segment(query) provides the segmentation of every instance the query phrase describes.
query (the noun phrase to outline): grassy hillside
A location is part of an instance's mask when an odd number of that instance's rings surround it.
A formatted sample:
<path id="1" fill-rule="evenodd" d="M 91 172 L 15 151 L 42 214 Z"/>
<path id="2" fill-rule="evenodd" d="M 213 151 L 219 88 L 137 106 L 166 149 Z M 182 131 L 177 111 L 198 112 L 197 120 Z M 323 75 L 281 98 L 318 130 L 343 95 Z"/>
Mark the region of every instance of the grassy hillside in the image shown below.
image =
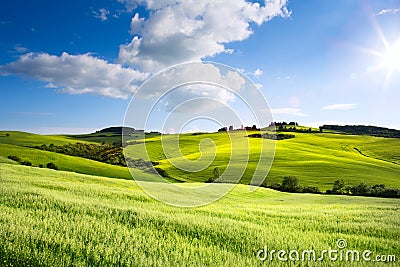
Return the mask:
<path id="1" fill-rule="evenodd" d="M 344 179 L 350 184 L 357 184 L 363 181 L 370 184 L 383 183 L 390 187 L 400 187 L 400 167 L 399 163 L 400 147 L 400 139 L 393 139 L 364 136 L 345 135 L 324 133 L 322 134 L 294 133 L 296 137 L 288 140 L 275 141 L 257 138 L 248 139 L 243 131 L 231 135 L 233 142 L 238 145 L 237 149 L 247 151 L 249 141 L 251 152 L 248 166 L 241 183 L 248 183 L 251 179 L 258 162 L 261 142 L 266 146 L 272 142 L 276 142 L 275 158 L 269 175 L 267 179 L 268 184 L 281 181 L 282 177 L 290 175 L 298 177 L 302 185 L 309 185 L 318 186 L 322 190 L 331 188 L 334 181 L 338 179 Z M 187 134 L 179 136 L 179 143 L 183 156 L 176 153 L 169 153 L 168 160 L 164 154 L 160 136 L 146 139 L 149 156 L 151 160 L 160 162 L 159 167 L 166 170 L 169 175 L 184 181 L 205 181 L 213 175 L 213 168 L 217 166 L 223 171 L 229 162 L 231 150 L 230 141 L 226 133 L 213 133 L 197 135 Z M 202 171 L 196 173 L 186 172 L 174 167 L 171 160 L 177 163 L 183 162 L 187 159 L 192 160 L 198 159 L 202 154 L 199 150 L 199 145 L 203 139 L 212 139 L 216 147 L 216 157 L 209 167 Z M 137 148 L 137 145 L 131 145 L 126 150 L 132 158 L 143 158 L 143 151 Z M 174 136 L 164 136 L 164 142 L 168 146 L 169 139 L 174 139 Z M 248 159 L 242 158 L 240 164 Z M 203 156 L 208 151 L 204 150 Z"/>
<path id="2" fill-rule="evenodd" d="M 30 148 L 14 145 L 0 144 L 0 156 L 6 158 L 11 155 L 20 157 L 23 161 L 30 161 L 35 166 L 39 166 L 41 163 L 44 167 L 47 163 L 52 162 L 61 170 L 93 175 L 128 179 L 132 179 L 132 178 L 127 168 L 103 163 L 87 159 L 76 157 Z"/>
<path id="3" fill-rule="evenodd" d="M 59 135 L 42 135 L 23 132 L 15 131 L 0 131 L 0 143 L 4 144 L 8 144 L 31 147 L 32 146 L 39 146 L 43 144 L 50 145 L 51 143 L 55 145 L 62 145 L 70 143 L 74 143 L 78 141 L 73 138 L 67 136 Z"/>
<path id="4" fill-rule="evenodd" d="M 268 189 L 260 189 L 250 194 L 247 186 L 239 185 L 226 197 L 210 205 L 192 209 L 170 207 L 149 198 L 132 181 L 106 178 L 14 165 L 0 164 L 0 263 L 6 266 L 96 266 L 119 265 L 160 266 L 255 266 L 262 265 L 255 254 L 266 245 L 269 249 L 304 250 L 313 248 L 320 253 L 323 249 L 336 248 L 336 241 L 340 238 L 347 239 L 348 249 L 371 250 L 373 257 L 378 254 L 400 256 L 400 221 L 399 214 L 400 200 L 372 198 L 281 193 Z M 306 266 L 333 266 L 331 261 L 312 263 Z M 377 266 L 377 263 L 357 262 L 350 266 Z M 282 266 L 276 257 L 272 262 L 267 261 L 268 266 Z M 335 266 L 349 266 L 348 262 L 335 262 Z M 302 265 L 297 261 L 296 266 Z"/>
<path id="5" fill-rule="evenodd" d="M 150 160 L 159 162 L 158 167 L 164 170 L 173 178 L 180 181 L 203 182 L 213 176 L 213 169 L 218 166 L 222 174 L 231 158 L 231 142 L 236 143 L 235 162 L 232 167 L 239 170 L 241 165 L 247 162 L 246 154 L 249 146 L 251 154 L 241 183 L 249 183 L 257 166 L 261 144 L 270 149 L 272 144 L 276 144 L 275 158 L 267 180 L 268 184 L 279 182 L 285 176 L 294 176 L 298 177 L 302 186 L 317 186 L 322 190 L 331 189 L 334 181 L 338 179 L 344 179 L 349 186 L 364 182 L 371 184 L 383 183 L 388 187 L 400 188 L 400 139 L 396 139 L 365 136 L 347 135 L 328 133 L 293 133 L 296 137 L 291 139 L 276 141 L 258 138 L 247 138 L 245 132 L 235 132 L 229 137 L 227 133 L 184 134 L 179 136 L 179 147 L 182 153 L 177 150 L 164 151 L 161 142 L 161 137 L 167 145 L 177 140 L 177 135 L 146 135 L 146 145 Z M 14 155 L 32 162 L 34 166 L 54 162 L 61 170 L 72 171 L 85 174 L 131 179 L 128 169 L 119 166 L 115 166 L 94 161 L 30 148 L 32 146 L 47 144 L 61 145 L 78 142 L 101 142 L 110 143 L 117 142 L 118 137 L 111 133 L 107 134 L 101 133 L 77 136 L 45 135 L 39 135 L 17 132 L 0 132 L 0 155 L 3 162 L 7 160 L 7 156 Z M 192 161 L 213 156 L 212 151 L 216 151 L 215 158 L 210 160 L 210 164 L 204 170 L 197 172 L 188 172 L 175 167 L 174 165 L 190 167 Z M 129 145 L 126 150 L 131 158 L 145 158 L 145 152 L 141 150 L 140 145 Z M 135 170 L 135 177 L 147 177 L 151 180 L 145 173 Z M 132 136 L 132 140 L 137 140 L 141 135 Z M 198 145 L 203 145 L 201 152 Z"/>

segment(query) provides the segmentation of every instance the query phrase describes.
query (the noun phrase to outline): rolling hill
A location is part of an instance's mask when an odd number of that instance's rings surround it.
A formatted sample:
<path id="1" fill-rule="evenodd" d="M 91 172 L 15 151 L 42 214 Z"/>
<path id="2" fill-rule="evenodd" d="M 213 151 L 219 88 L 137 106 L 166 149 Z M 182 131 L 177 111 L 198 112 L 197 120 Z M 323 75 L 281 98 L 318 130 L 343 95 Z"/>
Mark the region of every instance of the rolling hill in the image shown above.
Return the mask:
<path id="1" fill-rule="evenodd" d="M 218 167 L 223 172 L 228 164 L 232 150 L 231 143 L 236 143 L 238 159 L 232 164 L 234 168 L 242 164 L 247 164 L 241 183 L 248 184 L 252 177 L 257 166 L 262 144 L 266 150 L 273 148 L 272 143 L 276 145 L 274 160 L 265 185 L 280 182 L 284 176 L 295 176 L 299 178 L 301 186 L 317 186 L 322 190 L 331 189 L 334 181 L 338 179 L 344 179 L 347 183 L 352 185 L 364 182 L 371 184 L 382 183 L 389 187 L 400 188 L 400 139 L 332 133 L 293 133 L 295 138 L 277 141 L 258 138 L 247 138 L 248 133 L 238 131 L 230 134 L 224 133 L 211 133 L 171 135 L 147 134 L 144 140 L 137 140 L 145 136 L 140 134 L 132 134 L 131 140 L 140 141 L 126 147 L 125 151 L 132 159 L 144 159 L 148 156 L 140 145 L 145 142 L 148 155 L 150 160 L 158 163 L 157 167 L 163 170 L 173 179 L 184 182 L 206 182 L 213 174 L 213 168 Z M 131 179 L 129 171 L 123 167 L 32 148 L 44 144 L 62 145 L 76 142 L 101 143 L 109 143 L 122 142 L 119 135 L 110 131 L 76 136 L 50 135 L 38 135 L 20 132 L 4 132 L 0 133 L 0 156 L 5 159 L 12 154 L 30 162 L 35 166 L 49 162 L 53 162 L 62 170 L 108 177 Z M 203 155 L 211 155 L 215 150 L 215 157 L 206 168 L 198 172 L 189 172 L 176 168 L 173 164 L 187 164 L 195 161 Z M 165 145 L 177 140 L 182 153 L 169 152 L 168 159 L 164 152 Z M 147 172 L 139 170 L 132 170 L 136 177 L 149 177 Z M 199 145 L 205 140 L 214 144 L 201 148 L 207 150 L 199 151 Z M 240 158 L 241 153 L 246 154 L 250 148 L 249 160 Z"/>

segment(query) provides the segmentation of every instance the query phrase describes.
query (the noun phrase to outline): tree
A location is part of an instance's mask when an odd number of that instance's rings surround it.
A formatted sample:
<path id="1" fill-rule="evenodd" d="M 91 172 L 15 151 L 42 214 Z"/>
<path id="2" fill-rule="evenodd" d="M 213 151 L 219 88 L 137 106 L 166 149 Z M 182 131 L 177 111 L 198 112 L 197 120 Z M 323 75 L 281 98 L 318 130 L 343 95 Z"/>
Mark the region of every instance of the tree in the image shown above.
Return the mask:
<path id="1" fill-rule="evenodd" d="M 352 193 L 355 195 L 364 196 L 369 195 L 371 191 L 371 187 L 365 183 L 363 182 L 362 181 L 359 185 L 352 187 Z"/>
<path id="2" fill-rule="evenodd" d="M 58 168 L 54 163 L 50 162 L 48 163 L 47 163 L 46 167 L 50 169 L 58 170 Z"/>
<path id="3" fill-rule="evenodd" d="M 219 178 L 220 176 L 220 172 L 219 167 L 215 167 L 213 171 L 214 179 L 215 180 Z"/>
<path id="4" fill-rule="evenodd" d="M 6 133 L 5 136 L 8 137 L 11 135 L 8 133 Z"/>
<path id="5" fill-rule="evenodd" d="M 283 178 L 282 185 L 282 190 L 288 192 L 298 192 L 299 190 L 299 182 L 297 177 L 287 176 Z"/>
<path id="6" fill-rule="evenodd" d="M 342 194 L 346 192 L 344 192 L 345 184 L 345 183 L 343 179 L 340 179 L 335 181 L 332 189 L 332 193 L 337 194 Z"/>

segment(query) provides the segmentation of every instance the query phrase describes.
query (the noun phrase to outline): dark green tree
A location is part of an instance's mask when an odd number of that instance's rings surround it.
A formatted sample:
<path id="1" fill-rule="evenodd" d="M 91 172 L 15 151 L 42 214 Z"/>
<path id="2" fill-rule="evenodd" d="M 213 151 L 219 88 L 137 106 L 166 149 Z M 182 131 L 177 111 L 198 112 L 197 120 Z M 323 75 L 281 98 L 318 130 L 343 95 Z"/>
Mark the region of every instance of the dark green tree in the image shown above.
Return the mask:
<path id="1" fill-rule="evenodd" d="M 298 192 L 299 190 L 299 182 L 297 177 L 290 176 L 286 176 L 285 178 L 284 176 L 282 183 L 282 187 L 281 187 L 283 191 L 290 192 Z"/>

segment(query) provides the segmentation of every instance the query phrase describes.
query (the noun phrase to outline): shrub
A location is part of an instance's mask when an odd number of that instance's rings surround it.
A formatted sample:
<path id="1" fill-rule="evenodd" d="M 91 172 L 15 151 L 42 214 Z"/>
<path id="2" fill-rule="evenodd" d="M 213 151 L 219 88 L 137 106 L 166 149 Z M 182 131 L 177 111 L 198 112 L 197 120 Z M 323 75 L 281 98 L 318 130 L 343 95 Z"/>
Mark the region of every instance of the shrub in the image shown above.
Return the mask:
<path id="1" fill-rule="evenodd" d="M 299 192 L 299 182 L 297 177 L 287 176 L 285 178 L 284 176 L 282 183 L 281 190 L 288 192 Z"/>
<path id="2" fill-rule="evenodd" d="M 54 163 L 50 162 L 48 163 L 47 163 L 46 167 L 50 169 L 58 170 L 58 168 Z"/>
<path id="3" fill-rule="evenodd" d="M 158 167 L 156 167 L 154 168 L 156 172 L 160 175 L 165 178 L 169 178 L 170 177 L 165 170 L 162 169 Z"/>
<path id="4" fill-rule="evenodd" d="M 32 166 L 32 163 L 29 161 L 22 161 L 21 164 L 27 166 Z"/>
<path id="5" fill-rule="evenodd" d="M 270 185 L 269 188 L 280 191 L 282 186 L 280 186 L 282 185 L 278 183 L 274 183 Z"/>
<path id="6" fill-rule="evenodd" d="M 345 192 L 345 183 L 343 179 L 340 179 L 335 181 L 333 187 L 331 191 L 332 194 L 344 194 Z"/>
<path id="7" fill-rule="evenodd" d="M 358 185 L 351 188 L 351 191 L 354 195 L 365 196 L 369 195 L 371 192 L 371 187 L 365 183 L 363 182 Z"/>
<path id="8" fill-rule="evenodd" d="M 44 167 L 43 164 L 39 164 L 38 166 L 39 168 L 43 168 Z"/>
<path id="9" fill-rule="evenodd" d="M 309 193 L 320 194 L 321 192 L 318 187 L 312 186 L 305 186 L 307 187 L 303 187 L 302 192 L 305 193 Z"/>
<path id="10" fill-rule="evenodd" d="M 10 159 L 17 162 L 20 162 L 22 160 L 17 156 L 10 156 L 12 155 L 8 156 L 8 159 Z"/>

